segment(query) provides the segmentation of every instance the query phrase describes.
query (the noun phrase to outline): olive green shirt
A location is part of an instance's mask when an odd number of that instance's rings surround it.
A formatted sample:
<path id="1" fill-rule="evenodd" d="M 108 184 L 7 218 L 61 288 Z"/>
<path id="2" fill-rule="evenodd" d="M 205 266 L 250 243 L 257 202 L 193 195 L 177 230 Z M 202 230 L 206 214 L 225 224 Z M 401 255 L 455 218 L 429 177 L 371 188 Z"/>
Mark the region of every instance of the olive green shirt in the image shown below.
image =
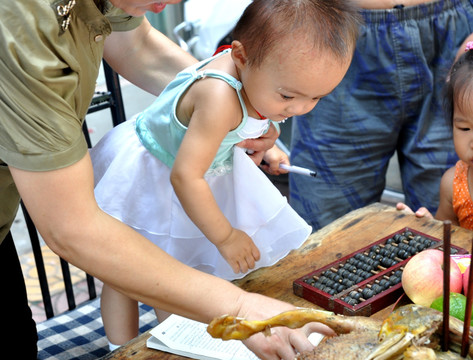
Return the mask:
<path id="1" fill-rule="evenodd" d="M 15 0 L 11 1 L 0 1 L 0 86 L 0 243 L 6 235 L 15 216 L 19 201 L 19 197 L 6 164 L 29 171 L 46 171 L 66 167 L 82 159 L 88 149 L 82 131 L 82 125 L 93 95 L 103 54 L 104 40 L 113 31 L 125 31 L 137 28 L 143 17 L 135 18 L 114 7 L 106 0 L 70 0 Z"/>

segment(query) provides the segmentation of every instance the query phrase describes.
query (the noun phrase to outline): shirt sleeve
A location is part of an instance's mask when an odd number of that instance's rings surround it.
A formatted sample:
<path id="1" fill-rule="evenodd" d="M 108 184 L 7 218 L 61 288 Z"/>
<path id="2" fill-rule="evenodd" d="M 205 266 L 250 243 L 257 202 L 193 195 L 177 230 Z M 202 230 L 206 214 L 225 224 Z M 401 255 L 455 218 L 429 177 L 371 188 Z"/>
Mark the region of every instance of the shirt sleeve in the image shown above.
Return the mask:
<path id="1" fill-rule="evenodd" d="M 2 16 L 0 23 L 0 160 L 11 166 L 30 171 L 46 171 L 68 166 L 83 158 L 87 151 L 87 146 L 82 130 L 82 123 L 95 90 L 95 86 L 103 54 L 103 41 L 96 41 L 109 33 L 115 27 L 123 31 L 135 28 L 141 23 L 142 18 L 133 18 L 114 8 L 105 16 L 98 11 L 92 0 L 83 0 L 76 2 L 69 27 L 62 33 L 55 8 L 45 1 L 17 0 L 15 1 L 0 1 L 0 12 Z"/>
<path id="2" fill-rule="evenodd" d="M 127 31 L 132 30 L 139 26 L 143 20 L 144 17 L 133 17 L 125 13 L 121 10 L 117 8 L 112 8 L 106 15 L 107 19 L 110 21 L 113 31 Z"/>
<path id="3" fill-rule="evenodd" d="M 68 49 L 66 45 L 69 34 L 59 36 L 59 28 L 57 19 L 48 4 L 37 5 L 32 9 L 27 2 L 8 2 L 9 6 L 0 5 L 0 10 L 5 16 L 0 23 L 0 159 L 9 165 L 28 170 L 49 170 L 69 165 L 82 157 L 87 149 L 81 130 L 81 123 L 73 106 L 78 85 L 78 73 L 72 69 L 77 66 L 77 62 L 68 63 L 72 56 L 65 54 Z M 17 13 L 22 14 L 34 11 L 34 15 L 20 24 L 14 22 L 18 19 Z"/>

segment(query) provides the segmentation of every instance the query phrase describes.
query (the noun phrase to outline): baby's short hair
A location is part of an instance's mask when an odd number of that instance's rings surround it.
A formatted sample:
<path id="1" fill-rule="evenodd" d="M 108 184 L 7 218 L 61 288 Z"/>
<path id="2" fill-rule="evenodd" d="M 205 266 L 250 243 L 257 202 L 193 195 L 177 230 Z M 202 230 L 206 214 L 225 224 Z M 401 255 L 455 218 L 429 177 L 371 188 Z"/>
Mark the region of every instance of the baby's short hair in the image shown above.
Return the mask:
<path id="1" fill-rule="evenodd" d="M 453 121 L 454 104 L 455 104 L 460 108 L 458 109 L 466 110 L 468 106 L 471 106 L 471 102 L 473 98 L 473 49 L 465 52 L 454 62 L 447 77 L 447 80 L 445 88 L 444 106 L 449 122 Z"/>
<path id="2" fill-rule="evenodd" d="M 354 3 L 348 0 L 254 0 L 245 10 L 233 31 L 232 38 L 242 43 L 246 50 L 249 64 L 259 66 L 267 55 L 282 39 L 298 34 L 304 34 L 305 38 L 313 42 L 313 48 L 331 52 L 336 58 L 343 60 L 353 53 L 358 35 L 359 27 L 362 22 L 359 10 Z"/>

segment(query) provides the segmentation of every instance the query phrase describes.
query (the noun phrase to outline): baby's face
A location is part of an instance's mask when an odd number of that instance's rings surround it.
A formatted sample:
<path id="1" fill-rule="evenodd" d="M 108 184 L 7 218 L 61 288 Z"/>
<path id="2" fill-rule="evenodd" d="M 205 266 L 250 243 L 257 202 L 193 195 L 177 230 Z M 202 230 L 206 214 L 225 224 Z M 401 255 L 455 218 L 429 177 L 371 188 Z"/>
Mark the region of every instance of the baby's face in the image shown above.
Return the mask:
<path id="1" fill-rule="evenodd" d="M 351 57 L 343 61 L 335 58 L 328 52 L 323 52 L 316 50 L 296 49 L 302 45 L 289 45 L 286 51 L 277 52 L 267 57 L 259 67 L 247 66 L 241 73 L 241 78 L 244 88 L 244 92 L 247 102 L 260 114 L 274 121 L 281 121 L 289 117 L 304 114 L 312 110 L 319 100 L 330 93 L 340 82 L 348 69 Z"/>
<path id="2" fill-rule="evenodd" d="M 142 16 L 148 11 L 156 13 L 162 12 L 167 4 L 174 4 L 179 3 L 183 0 L 164 0 L 160 1 L 152 0 L 110 0 L 111 3 L 116 7 L 121 9 L 130 15 L 135 16 Z"/>
<path id="3" fill-rule="evenodd" d="M 473 99 L 468 100 L 464 105 L 459 107 L 456 103 L 454 104 L 453 123 L 453 135 L 455 150 L 460 159 L 468 164 L 473 166 L 473 107 L 472 103 Z"/>

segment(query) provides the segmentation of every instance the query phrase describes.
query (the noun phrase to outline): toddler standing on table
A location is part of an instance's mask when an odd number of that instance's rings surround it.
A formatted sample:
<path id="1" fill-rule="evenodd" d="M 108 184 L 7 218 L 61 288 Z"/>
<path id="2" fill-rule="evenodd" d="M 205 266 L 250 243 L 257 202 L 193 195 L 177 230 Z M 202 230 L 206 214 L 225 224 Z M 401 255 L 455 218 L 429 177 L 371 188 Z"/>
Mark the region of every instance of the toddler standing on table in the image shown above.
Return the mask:
<path id="1" fill-rule="evenodd" d="M 440 189 L 440 203 L 434 218 L 441 220 L 449 220 L 454 224 L 468 229 L 473 230 L 473 202 L 470 191 L 473 187 L 473 41 L 466 44 L 465 52 L 455 62 L 450 70 L 446 84 L 445 95 L 445 107 L 453 128 L 453 139 L 455 150 L 459 159 L 455 166 L 448 169 L 441 178 Z M 418 217 L 432 217 L 432 215 L 424 206 L 415 211 Z M 397 210 L 413 211 L 403 203 L 397 203 Z"/>
<path id="2" fill-rule="evenodd" d="M 306 240 L 312 228 L 295 212 L 243 149 L 234 145 L 246 139 L 260 137 L 271 126 L 292 116 L 307 113 L 341 81 L 351 61 L 360 22 L 357 9 L 350 2 L 335 0 L 254 0 L 245 11 L 234 29 L 232 47 L 181 72 L 150 107 L 133 119 L 112 129 L 91 151 L 96 183 L 95 192 L 98 203 L 103 210 L 134 228 L 171 255 L 189 266 L 229 280 L 242 277 L 251 269 L 272 265 Z M 107 336 L 112 344 L 121 344 L 136 336 L 138 315 L 136 302 L 105 285 L 102 294 L 102 315 Z M 279 170 L 279 163 L 288 164 L 288 157 L 275 147 L 264 155 L 268 170 L 275 175 L 286 171 Z"/>

